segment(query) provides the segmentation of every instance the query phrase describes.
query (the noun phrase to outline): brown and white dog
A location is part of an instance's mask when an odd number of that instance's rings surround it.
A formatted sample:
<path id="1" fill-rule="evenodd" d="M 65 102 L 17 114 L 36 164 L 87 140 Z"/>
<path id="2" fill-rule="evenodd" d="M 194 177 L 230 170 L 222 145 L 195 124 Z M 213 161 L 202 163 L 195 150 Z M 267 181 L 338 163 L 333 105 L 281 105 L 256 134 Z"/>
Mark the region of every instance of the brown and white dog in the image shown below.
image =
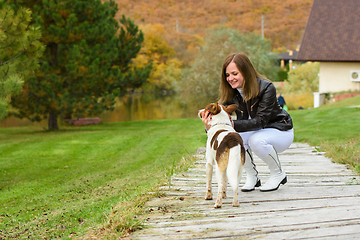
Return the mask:
<path id="1" fill-rule="evenodd" d="M 210 128 L 207 132 L 208 137 L 206 147 L 206 173 L 207 179 L 206 186 L 207 190 L 205 198 L 207 200 L 212 200 L 212 187 L 211 183 L 212 181 L 213 165 L 216 164 L 216 176 L 218 184 L 218 195 L 214 207 L 217 208 L 221 208 L 222 204 L 222 199 L 226 197 L 226 191 L 228 179 L 234 193 L 234 195 L 232 207 L 239 207 L 238 196 L 239 185 L 242 173 L 242 169 L 245 161 L 245 151 L 242 139 L 232 126 L 229 115 L 237 109 L 237 104 L 226 106 L 216 103 L 208 105 L 204 110 L 199 111 L 198 115 L 201 118 L 206 111 L 210 112 L 211 119 L 209 123 Z"/>

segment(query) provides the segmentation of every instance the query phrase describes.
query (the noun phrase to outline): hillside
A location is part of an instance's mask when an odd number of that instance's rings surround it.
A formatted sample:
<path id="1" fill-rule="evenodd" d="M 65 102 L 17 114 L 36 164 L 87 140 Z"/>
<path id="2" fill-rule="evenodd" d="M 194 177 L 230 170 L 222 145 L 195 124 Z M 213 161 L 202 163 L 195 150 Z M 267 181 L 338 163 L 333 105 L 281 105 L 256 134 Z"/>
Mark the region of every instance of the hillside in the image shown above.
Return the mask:
<path id="1" fill-rule="evenodd" d="M 274 48 L 295 48 L 300 44 L 302 35 L 310 12 L 313 0 L 135 0 L 115 0 L 118 4 L 119 10 L 117 18 L 124 14 L 134 20 L 136 24 L 141 25 L 158 23 L 163 25 L 169 35 L 178 35 L 175 33 L 179 33 L 190 35 L 197 34 L 204 37 L 205 30 L 220 24 L 237 30 L 242 33 L 251 32 L 253 31 L 261 34 L 261 25 L 262 13 L 264 16 L 264 37 L 270 39 Z"/>

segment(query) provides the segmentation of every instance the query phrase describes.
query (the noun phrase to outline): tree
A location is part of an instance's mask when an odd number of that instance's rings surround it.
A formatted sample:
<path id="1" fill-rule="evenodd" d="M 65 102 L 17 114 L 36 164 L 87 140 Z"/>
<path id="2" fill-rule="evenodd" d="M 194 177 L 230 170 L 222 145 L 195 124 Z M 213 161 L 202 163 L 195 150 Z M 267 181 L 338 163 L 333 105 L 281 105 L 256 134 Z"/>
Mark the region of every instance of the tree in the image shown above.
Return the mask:
<path id="1" fill-rule="evenodd" d="M 0 119 L 2 119 L 8 115 L 8 102 L 10 98 L 21 91 L 24 81 L 28 75 L 33 74 L 34 70 L 39 67 L 38 60 L 44 50 L 44 46 L 40 42 L 41 32 L 39 28 L 29 25 L 31 21 L 31 10 L 24 8 L 20 8 L 16 15 L 12 8 L 7 4 L 3 4 L 0 7 Z"/>
<path id="2" fill-rule="evenodd" d="M 134 61 L 134 66 L 142 66 L 148 63 L 148 62 L 152 62 L 153 69 L 147 82 L 143 88 L 146 90 L 172 90 L 173 85 L 176 81 L 180 79 L 182 62 L 176 57 L 176 52 L 163 38 L 166 32 L 163 26 L 159 24 L 148 24 L 142 27 L 142 31 L 144 32 L 145 38 L 143 46 L 140 53 Z"/>
<path id="3" fill-rule="evenodd" d="M 143 38 L 142 34 L 130 19 L 121 18 L 120 23 L 114 19 L 118 7 L 113 0 L 102 2 L 98 0 L 69 0 L 43 1 L 7 0 L 18 5 L 25 5 L 32 8 L 34 21 L 42 30 L 42 36 L 41 41 L 45 43 L 46 49 L 40 67 L 35 76 L 30 78 L 24 85 L 24 89 L 21 96 L 15 98 L 11 103 L 18 111 L 15 116 L 22 118 L 26 117 L 33 121 L 39 121 L 48 117 L 49 123 L 49 129 L 58 129 L 57 120 L 59 116 L 66 119 L 74 117 L 76 118 L 96 115 L 106 110 L 113 110 L 116 97 L 121 89 L 132 84 L 141 85 L 148 77 L 151 67 L 147 66 L 140 69 L 129 69 L 128 66 L 133 58 L 138 54 Z"/>
<path id="4" fill-rule="evenodd" d="M 118 37 L 119 41 L 118 40 L 119 56 L 114 63 L 114 64 L 120 67 L 121 72 L 126 73 L 125 81 L 121 84 L 120 88 L 123 90 L 134 89 L 141 87 L 146 82 L 150 75 L 151 71 L 153 67 L 152 61 L 148 61 L 140 66 L 140 67 L 133 64 L 134 61 L 141 49 L 144 41 L 144 37 L 143 33 L 134 23 L 131 19 L 127 18 L 123 15 L 120 21 L 123 27 L 121 29 Z"/>
<path id="5" fill-rule="evenodd" d="M 307 93 L 311 94 L 318 91 L 319 83 L 319 79 L 318 75 L 319 73 L 320 63 L 318 62 L 306 62 L 306 63 L 299 65 L 295 65 L 295 68 L 291 69 L 288 74 L 288 82 L 285 82 L 285 92 L 290 93 L 296 94 L 297 93 Z"/>
<path id="6" fill-rule="evenodd" d="M 182 80 L 178 87 L 178 92 L 180 92 L 184 100 L 192 103 L 203 104 L 210 101 L 216 101 L 218 97 L 222 65 L 227 55 L 237 52 L 244 52 L 249 58 L 258 72 L 271 80 L 276 77 L 278 67 L 276 67 L 278 57 L 274 54 L 270 54 L 272 47 L 269 41 L 264 39 L 259 35 L 253 33 L 245 34 L 241 34 L 235 30 L 228 28 L 218 27 L 209 31 L 205 39 L 205 44 L 201 49 L 190 68 L 186 70 L 182 76 Z"/>

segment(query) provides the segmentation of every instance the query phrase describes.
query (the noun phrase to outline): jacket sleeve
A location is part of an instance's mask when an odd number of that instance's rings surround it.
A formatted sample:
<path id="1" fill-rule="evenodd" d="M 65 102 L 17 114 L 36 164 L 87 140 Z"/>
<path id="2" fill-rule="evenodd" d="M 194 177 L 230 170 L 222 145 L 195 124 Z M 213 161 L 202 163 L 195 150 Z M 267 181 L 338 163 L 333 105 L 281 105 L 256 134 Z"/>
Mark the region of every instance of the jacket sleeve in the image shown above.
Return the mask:
<path id="1" fill-rule="evenodd" d="M 250 103 L 246 103 L 247 110 L 251 117 L 251 119 L 237 120 L 234 121 L 234 129 L 238 132 L 252 131 L 265 128 L 269 121 L 271 116 L 272 111 L 277 100 L 276 95 L 276 90 L 273 84 L 268 84 L 261 93 L 260 92 L 257 99 L 258 100 L 251 104 L 258 104 L 257 111 L 253 113 L 251 109 Z"/>

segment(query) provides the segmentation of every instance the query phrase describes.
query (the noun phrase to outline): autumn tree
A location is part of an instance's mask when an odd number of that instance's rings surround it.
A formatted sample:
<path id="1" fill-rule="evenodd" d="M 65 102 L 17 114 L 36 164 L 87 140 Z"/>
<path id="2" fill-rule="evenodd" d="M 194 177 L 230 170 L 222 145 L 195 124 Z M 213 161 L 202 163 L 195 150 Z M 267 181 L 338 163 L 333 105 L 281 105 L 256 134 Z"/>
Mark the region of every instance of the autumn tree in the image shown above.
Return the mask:
<path id="1" fill-rule="evenodd" d="M 271 80 L 276 77 L 277 71 L 277 56 L 274 54 L 270 54 L 272 47 L 269 41 L 256 34 L 251 33 L 247 34 L 241 34 L 237 31 L 229 28 L 219 27 L 210 30 L 205 38 L 205 45 L 201 49 L 194 61 L 191 67 L 185 70 L 182 75 L 182 81 L 180 81 L 177 89 L 181 94 L 183 100 L 198 104 L 204 104 L 208 101 L 216 101 L 218 97 L 222 65 L 227 55 L 237 52 L 242 52 L 246 54 L 252 62 L 257 71 Z M 203 98 L 205 102 L 202 103 Z"/>
<path id="2" fill-rule="evenodd" d="M 63 118 L 75 118 L 91 116 L 114 108 L 115 99 L 121 89 L 133 84 L 137 86 L 142 84 L 148 77 L 151 67 L 145 66 L 141 69 L 137 68 L 129 69 L 128 66 L 132 59 L 138 54 L 143 38 L 142 34 L 129 18 L 122 17 L 119 22 L 113 18 L 118 9 L 114 1 L 86 0 L 33 1 L 19 0 L 7 0 L 15 5 L 25 5 L 33 10 L 33 18 L 36 24 L 42 28 L 42 41 L 47 46 L 40 67 L 35 76 L 30 78 L 25 84 L 21 96 L 14 98 L 11 105 L 19 110 L 15 115 L 21 118 L 26 117 L 33 121 L 38 121 L 48 118 L 49 124 L 49 129 L 58 129 L 57 120 L 59 116 Z"/>
<path id="3" fill-rule="evenodd" d="M 31 11 L 25 8 L 21 8 L 15 13 L 13 9 L 7 4 L 1 3 L 0 8 L 0 119 L 2 119 L 8 115 L 8 102 L 11 98 L 13 96 L 21 91 L 25 78 L 30 75 L 33 74 L 34 70 L 39 67 L 38 59 L 44 51 L 44 47 L 40 42 L 41 32 L 39 28 L 29 25 L 31 21 Z"/>
<path id="4" fill-rule="evenodd" d="M 134 66 L 145 66 L 148 62 L 152 62 L 153 67 L 149 78 L 147 82 L 144 86 L 145 90 L 170 90 L 173 88 L 173 84 L 180 79 L 182 62 L 176 57 L 176 53 L 174 49 L 164 40 L 165 31 L 163 26 L 159 24 L 148 24 L 141 27 L 145 37 L 143 46 L 137 58 L 133 60 Z"/>
<path id="5" fill-rule="evenodd" d="M 319 83 L 319 78 L 318 74 L 319 74 L 320 63 L 318 62 L 307 62 L 305 63 L 300 65 L 300 64 L 295 65 L 295 67 L 289 71 L 288 76 L 288 80 L 285 84 L 285 92 L 290 93 L 307 93 L 311 94 L 318 91 Z"/>
<path id="6" fill-rule="evenodd" d="M 282 91 L 283 95 L 286 100 L 286 104 L 289 110 L 297 109 L 301 106 L 303 108 L 313 107 L 314 92 L 318 92 L 319 84 L 319 75 L 320 62 L 305 62 L 307 63 L 293 65 L 288 74 L 288 80 L 284 82 L 284 87 Z"/>
<path id="7" fill-rule="evenodd" d="M 133 19 L 138 23 L 151 24 L 157 23 L 163 25 L 166 31 L 166 35 L 173 37 L 176 42 L 177 38 L 177 32 L 196 34 L 203 36 L 206 29 L 222 24 L 241 33 L 255 32 L 261 35 L 263 26 L 265 38 L 270 39 L 273 46 L 278 47 L 284 46 L 288 49 L 295 49 L 300 43 L 303 32 L 312 6 L 313 0 L 273 0 L 269 1 L 261 0 L 237 0 L 221 1 L 217 0 L 187 1 L 143 0 L 134 1 L 126 0 L 115 0 L 122 3 L 118 15 L 125 14 Z M 179 53 L 179 49 L 172 45 Z M 264 17 L 262 26 L 262 13 Z"/>
<path id="8" fill-rule="evenodd" d="M 200 47 L 204 45 L 204 38 L 198 34 L 189 34 L 191 33 L 177 31 L 171 32 L 166 31 L 166 33 L 164 36 L 164 40 L 172 47 L 173 47 L 176 52 L 176 55 L 178 59 L 182 62 L 182 67 L 189 67 L 195 58 L 199 51 Z"/>

